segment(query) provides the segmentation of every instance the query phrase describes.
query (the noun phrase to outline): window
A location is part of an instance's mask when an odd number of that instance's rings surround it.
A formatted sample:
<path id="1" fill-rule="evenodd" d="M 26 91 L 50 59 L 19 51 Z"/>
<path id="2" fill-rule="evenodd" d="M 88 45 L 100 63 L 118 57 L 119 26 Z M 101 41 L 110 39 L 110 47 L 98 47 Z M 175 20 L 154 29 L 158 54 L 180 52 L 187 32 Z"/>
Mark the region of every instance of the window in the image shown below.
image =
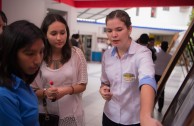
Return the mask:
<path id="1" fill-rule="evenodd" d="M 156 17 L 156 8 L 154 7 L 155 8 L 151 8 L 151 17 Z"/>
<path id="2" fill-rule="evenodd" d="M 171 9 L 168 7 L 163 7 L 163 11 L 169 11 Z"/>
<path id="3" fill-rule="evenodd" d="M 189 8 L 190 7 L 185 6 L 181 6 L 183 7 L 180 7 L 180 12 L 183 13 L 188 12 Z"/>
<path id="4" fill-rule="evenodd" d="M 136 16 L 139 16 L 139 8 L 136 8 Z"/>

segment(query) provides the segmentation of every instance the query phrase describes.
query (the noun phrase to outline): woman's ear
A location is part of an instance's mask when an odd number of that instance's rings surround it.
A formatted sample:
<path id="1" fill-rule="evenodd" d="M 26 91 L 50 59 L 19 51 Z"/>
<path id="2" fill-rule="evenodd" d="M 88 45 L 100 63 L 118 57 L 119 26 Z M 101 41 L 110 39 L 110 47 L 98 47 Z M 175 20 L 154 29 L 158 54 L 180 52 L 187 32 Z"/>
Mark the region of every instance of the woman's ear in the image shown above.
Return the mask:
<path id="1" fill-rule="evenodd" d="M 132 26 L 130 26 L 128 27 L 129 37 L 131 34 L 132 30 Z"/>

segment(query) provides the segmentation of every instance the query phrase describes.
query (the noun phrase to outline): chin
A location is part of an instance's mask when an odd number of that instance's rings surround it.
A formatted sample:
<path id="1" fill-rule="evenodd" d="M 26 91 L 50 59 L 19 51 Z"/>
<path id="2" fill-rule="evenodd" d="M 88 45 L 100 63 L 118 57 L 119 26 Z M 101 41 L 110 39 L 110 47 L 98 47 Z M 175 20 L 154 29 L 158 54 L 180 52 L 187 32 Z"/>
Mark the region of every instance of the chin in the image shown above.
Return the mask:
<path id="1" fill-rule="evenodd" d="M 27 72 L 26 73 L 26 74 L 31 75 L 35 74 L 38 70 L 37 69 L 35 70 L 31 70 Z"/>
<path id="2" fill-rule="evenodd" d="M 118 44 L 112 44 L 112 46 L 116 47 L 120 47 L 119 46 Z"/>

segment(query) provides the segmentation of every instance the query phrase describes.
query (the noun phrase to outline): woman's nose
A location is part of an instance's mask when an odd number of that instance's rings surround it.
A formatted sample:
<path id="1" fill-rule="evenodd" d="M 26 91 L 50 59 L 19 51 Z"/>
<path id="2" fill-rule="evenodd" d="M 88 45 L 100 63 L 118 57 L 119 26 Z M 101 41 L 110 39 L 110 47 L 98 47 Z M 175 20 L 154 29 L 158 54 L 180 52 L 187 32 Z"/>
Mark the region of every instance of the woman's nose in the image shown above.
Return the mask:
<path id="1" fill-rule="evenodd" d="M 40 65 L 43 59 L 43 56 L 41 54 L 37 54 L 35 58 L 34 64 L 35 63 L 36 65 Z"/>
<path id="2" fill-rule="evenodd" d="M 116 31 L 113 31 L 112 33 L 112 37 L 117 37 L 117 35 L 118 35 Z"/>
<path id="3" fill-rule="evenodd" d="M 60 40 L 61 39 L 61 35 L 59 33 L 57 36 L 57 40 Z"/>

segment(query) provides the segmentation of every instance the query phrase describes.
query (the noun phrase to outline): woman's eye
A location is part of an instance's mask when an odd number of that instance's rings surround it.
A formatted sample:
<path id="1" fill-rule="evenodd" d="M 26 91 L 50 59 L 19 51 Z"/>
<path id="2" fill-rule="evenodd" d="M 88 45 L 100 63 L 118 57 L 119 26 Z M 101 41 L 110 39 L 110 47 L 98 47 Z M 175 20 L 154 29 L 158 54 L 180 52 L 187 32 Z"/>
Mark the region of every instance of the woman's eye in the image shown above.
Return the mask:
<path id="1" fill-rule="evenodd" d="M 117 31 L 122 31 L 122 29 L 117 29 Z"/>
<path id="2" fill-rule="evenodd" d="M 51 33 L 51 35 L 55 36 L 57 33 Z"/>
<path id="3" fill-rule="evenodd" d="M 66 34 L 64 33 L 66 32 L 61 32 L 62 35 Z"/>
<path id="4" fill-rule="evenodd" d="M 31 56 L 33 56 L 35 54 L 31 52 L 27 52 L 26 55 Z"/>
<path id="5" fill-rule="evenodd" d="M 113 31 L 110 30 L 105 31 L 109 33 Z"/>
<path id="6" fill-rule="evenodd" d="M 62 31 L 59 33 L 63 34 L 66 34 L 66 31 Z"/>

